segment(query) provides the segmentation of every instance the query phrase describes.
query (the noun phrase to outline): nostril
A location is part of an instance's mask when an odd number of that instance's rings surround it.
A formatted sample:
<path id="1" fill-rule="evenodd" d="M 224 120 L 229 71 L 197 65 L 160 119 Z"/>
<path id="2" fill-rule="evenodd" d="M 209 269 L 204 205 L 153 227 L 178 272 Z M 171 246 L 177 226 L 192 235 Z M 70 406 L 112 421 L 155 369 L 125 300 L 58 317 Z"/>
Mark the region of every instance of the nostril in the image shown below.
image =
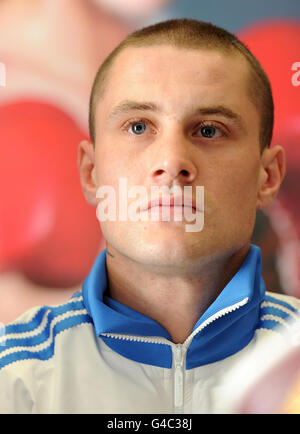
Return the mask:
<path id="1" fill-rule="evenodd" d="M 188 176 L 189 174 L 190 173 L 186 170 L 182 170 L 181 172 L 183 176 Z"/>

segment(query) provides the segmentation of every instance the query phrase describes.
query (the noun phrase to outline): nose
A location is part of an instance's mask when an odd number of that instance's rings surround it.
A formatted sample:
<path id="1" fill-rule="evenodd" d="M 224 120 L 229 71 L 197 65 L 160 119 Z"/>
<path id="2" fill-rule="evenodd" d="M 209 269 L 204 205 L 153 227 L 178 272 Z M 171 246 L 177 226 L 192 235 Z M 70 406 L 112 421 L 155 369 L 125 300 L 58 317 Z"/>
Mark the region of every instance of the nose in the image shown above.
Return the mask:
<path id="1" fill-rule="evenodd" d="M 197 175 L 197 169 L 194 163 L 192 154 L 189 149 L 190 144 L 186 143 L 186 139 L 183 136 L 181 140 L 176 139 L 176 141 L 169 139 L 167 144 L 167 139 L 159 144 L 157 153 L 151 171 L 152 182 L 155 184 L 164 185 L 171 185 L 176 180 L 179 184 L 186 185 L 192 183 L 195 179 Z"/>

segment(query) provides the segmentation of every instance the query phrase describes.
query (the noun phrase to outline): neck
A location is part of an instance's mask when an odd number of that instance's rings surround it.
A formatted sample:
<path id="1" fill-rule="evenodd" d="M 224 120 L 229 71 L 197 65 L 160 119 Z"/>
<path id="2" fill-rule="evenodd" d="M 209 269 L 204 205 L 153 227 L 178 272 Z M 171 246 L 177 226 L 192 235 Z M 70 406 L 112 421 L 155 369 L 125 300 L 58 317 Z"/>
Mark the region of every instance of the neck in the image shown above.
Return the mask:
<path id="1" fill-rule="evenodd" d="M 183 343 L 191 333 L 195 324 L 199 318 L 216 298 L 240 268 L 249 251 L 249 243 L 241 249 L 233 253 L 228 253 L 216 259 L 204 263 L 200 261 L 196 273 L 185 272 L 176 273 L 176 268 L 170 273 L 156 272 L 145 264 L 138 263 L 121 254 L 111 246 L 107 245 L 107 253 L 106 260 L 109 296 L 121 303 L 155 320 L 168 331 L 174 343 Z"/>

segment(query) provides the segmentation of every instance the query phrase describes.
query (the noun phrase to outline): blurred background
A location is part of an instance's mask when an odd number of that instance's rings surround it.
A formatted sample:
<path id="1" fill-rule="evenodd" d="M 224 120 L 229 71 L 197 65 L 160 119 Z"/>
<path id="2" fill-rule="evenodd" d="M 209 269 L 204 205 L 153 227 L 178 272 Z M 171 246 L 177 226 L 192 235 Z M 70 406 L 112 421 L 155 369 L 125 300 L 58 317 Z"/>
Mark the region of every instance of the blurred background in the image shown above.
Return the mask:
<path id="1" fill-rule="evenodd" d="M 93 79 L 100 64 L 112 49 L 132 30 L 165 19 L 185 17 L 209 21 L 237 34 L 259 59 L 269 76 L 273 89 L 276 109 L 273 144 L 281 144 L 286 148 L 288 171 L 281 191 L 275 202 L 267 211 L 258 213 L 252 241 L 261 247 L 263 259 L 263 274 L 268 290 L 300 297 L 300 207 L 298 189 L 300 178 L 300 30 L 300 0 L 209 0 L 0 0 L 0 197 L 0 322 L 6 324 L 34 305 L 61 303 L 79 289 L 97 254 L 105 247 L 95 215 L 95 209 L 86 204 L 81 190 L 77 168 L 77 149 L 79 141 L 88 137 L 88 100 Z"/>

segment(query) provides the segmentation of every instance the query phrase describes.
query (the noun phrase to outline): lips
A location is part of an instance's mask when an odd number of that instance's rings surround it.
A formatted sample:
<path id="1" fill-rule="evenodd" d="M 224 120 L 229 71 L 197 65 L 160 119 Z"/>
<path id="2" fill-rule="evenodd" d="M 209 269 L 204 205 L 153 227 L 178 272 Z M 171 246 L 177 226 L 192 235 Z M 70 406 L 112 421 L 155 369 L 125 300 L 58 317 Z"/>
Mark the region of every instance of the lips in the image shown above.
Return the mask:
<path id="1" fill-rule="evenodd" d="M 199 211 L 201 211 L 196 205 L 196 201 L 191 198 L 187 196 L 184 197 L 180 196 L 176 196 L 172 195 L 174 196 L 170 196 L 155 198 L 150 200 L 146 209 L 148 210 L 154 207 L 161 206 L 166 206 L 173 207 L 178 206 L 191 208 L 195 211 L 201 212 Z"/>

